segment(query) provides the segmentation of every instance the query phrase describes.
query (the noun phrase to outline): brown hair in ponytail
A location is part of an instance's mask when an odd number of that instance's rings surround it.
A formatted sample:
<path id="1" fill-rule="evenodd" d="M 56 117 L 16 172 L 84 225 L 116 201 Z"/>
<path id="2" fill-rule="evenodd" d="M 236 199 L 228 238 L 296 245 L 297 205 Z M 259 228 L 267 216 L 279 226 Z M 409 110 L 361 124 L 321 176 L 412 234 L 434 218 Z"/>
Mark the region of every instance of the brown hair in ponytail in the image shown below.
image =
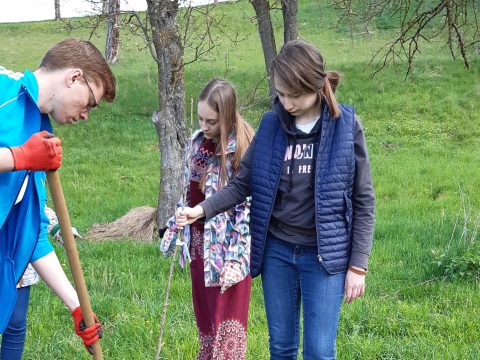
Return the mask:
<path id="1" fill-rule="evenodd" d="M 228 181 L 228 176 L 226 168 L 226 153 L 228 138 L 231 133 L 235 131 L 236 139 L 236 150 L 232 162 L 233 168 L 235 173 L 239 171 L 240 162 L 254 135 L 254 130 L 240 115 L 236 109 L 236 96 L 233 86 L 228 81 L 218 78 L 214 78 L 207 83 L 199 96 L 199 101 L 205 101 L 209 106 L 213 110 L 219 114 L 220 135 L 216 151 L 221 155 L 220 178 L 219 188 L 223 187 Z M 205 185 L 205 178 L 201 182 L 201 188 L 204 189 Z"/>
<path id="2" fill-rule="evenodd" d="M 300 39 L 287 42 L 273 61 L 271 67 L 271 75 L 288 89 L 292 95 L 300 95 L 318 93 L 321 97 L 325 99 L 330 113 L 332 117 L 337 118 L 340 116 L 340 110 L 334 94 L 337 86 L 340 81 L 340 74 L 335 71 L 325 71 L 323 58 L 318 49 L 312 44 Z"/>

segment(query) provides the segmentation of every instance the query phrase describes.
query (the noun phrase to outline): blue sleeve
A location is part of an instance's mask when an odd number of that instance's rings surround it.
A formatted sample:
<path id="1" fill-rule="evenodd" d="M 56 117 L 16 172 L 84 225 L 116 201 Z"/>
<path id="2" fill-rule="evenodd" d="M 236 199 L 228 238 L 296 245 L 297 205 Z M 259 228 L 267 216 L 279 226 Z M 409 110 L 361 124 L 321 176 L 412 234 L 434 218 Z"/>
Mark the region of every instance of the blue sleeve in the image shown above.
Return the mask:
<path id="1" fill-rule="evenodd" d="M 45 256 L 54 250 L 51 244 L 48 239 L 48 234 L 47 228 L 49 224 L 49 219 L 44 210 L 45 210 L 46 201 L 47 199 L 45 185 L 45 177 L 46 177 L 44 172 L 35 172 L 35 181 L 40 181 L 43 185 L 40 192 L 39 196 L 40 204 L 40 228 L 39 237 L 35 248 L 31 258 L 31 263 Z"/>

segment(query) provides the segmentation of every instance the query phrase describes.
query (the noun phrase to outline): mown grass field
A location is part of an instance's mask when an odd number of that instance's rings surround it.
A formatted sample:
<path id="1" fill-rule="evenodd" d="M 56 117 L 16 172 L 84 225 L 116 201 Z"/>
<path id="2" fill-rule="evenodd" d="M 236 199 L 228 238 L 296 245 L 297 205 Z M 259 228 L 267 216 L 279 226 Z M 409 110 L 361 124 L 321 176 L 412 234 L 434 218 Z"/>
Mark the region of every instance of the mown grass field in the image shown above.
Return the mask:
<path id="1" fill-rule="evenodd" d="M 370 264 L 365 297 L 342 309 L 337 351 L 339 359 L 480 359 L 480 293 L 478 278 L 449 271 L 458 278 L 446 277 L 435 262 L 455 258 L 462 263 L 462 252 L 468 247 L 460 240 L 463 227 L 468 238 L 478 241 L 474 220 L 480 209 L 480 174 L 478 168 L 480 157 L 480 57 L 471 53 L 471 69 L 466 72 L 461 61 L 453 61 L 441 39 L 423 45 L 422 53 L 415 62 L 413 73 L 405 80 L 406 65 L 389 66 L 372 79 L 367 65 L 373 55 L 394 33 L 394 20 L 381 17 L 371 35 L 351 35 L 324 1 L 306 0 L 300 2 L 298 18 L 300 36 L 313 42 L 321 49 L 329 69 L 339 69 L 344 76 L 338 91 L 339 100 L 355 105 L 364 123 L 371 160 L 377 200 L 376 232 Z M 72 222 L 83 233 L 94 223 L 110 222 L 134 207 L 145 205 L 156 206 L 159 182 L 158 138 L 151 121 L 151 113 L 158 105 L 156 89 L 156 66 L 148 51 L 138 51 L 142 41 L 123 31 L 119 64 L 113 67 L 118 83 L 118 97 L 113 105 L 105 104 L 86 123 L 55 128 L 64 145 L 64 164 L 60 172 Z M 103 348 L 106 359 L 154 359 L 169 262 L 160 256 L 157 243 L 141 244 L 126 239 L 119 242 L 94 243 L 82 241 L 78 244 L 94 310 L 104 324 Z M 186 67 L 186 97 L 195 96 L 213 75 L 226 77 L 235 83 L 244 115 L 254 126 L 267 107 L 265 79 L 252 102 L 253 88 L 264 75 L 264 62 L 255 23 L 250 17 L 254 12 L 247 1 L 217 7 L 216 12 L 225 14 L 224 24 L 230 35 L 237 33 L 244 40 L 235 45 L 225 37 L 220 45 L 205 58 Z M 73 330 L 70 316 L 58 299 L 42 284 L 32 290 L 25 359 L 90 359 Z M 62 23 L 41 22 L 18 24 L 0 24 L 0 64 L 12 70 L 34 69 L 49 46 L 69 35 L 88 38 L 88 29 L 66 30 Z M 198 346 L 190 296 L 189 273 L 177 267 L 170 295 L 171 302 L 165 329 L 163 359 L 194 359 Z M 253 284 L 248 333 L 248 359 L 268 359 L 268 336 L 260 282 L 258 278 Z M 279 13 L 274 19 L 279 45 L 282 32 Z M 104 34 L 92 38 L 101 50 L 104 46 Z M 63 248 L 56 248 L 60 258 L 66 263 Z M 475 244 L 469 252 L 479 254 Z M 191 50 L 187 49 L 186 60 L 192 57 Z"/>

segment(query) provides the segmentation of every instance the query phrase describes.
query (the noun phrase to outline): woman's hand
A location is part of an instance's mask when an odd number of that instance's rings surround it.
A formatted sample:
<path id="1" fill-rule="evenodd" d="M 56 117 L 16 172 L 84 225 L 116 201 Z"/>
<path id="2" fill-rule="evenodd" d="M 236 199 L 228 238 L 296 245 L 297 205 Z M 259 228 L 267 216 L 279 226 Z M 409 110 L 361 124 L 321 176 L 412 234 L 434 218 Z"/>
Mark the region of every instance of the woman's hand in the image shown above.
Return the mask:
<path id="1" fill-rule="evenodd" d="M 363 296 L 365 292 L 365 274 L 361 275 L 353 271 L 349 268 L 346 275 L 345 284 L 345 303 L 349 304 L 357 298 Z M 365 272 L 365 270 L 357 267 L 351 267 L 359 272 Z"/>
<path id="2" fill-rule="evenodd" d="M 199 205 L 198 205 L 193 208 L 188 207 L 182 208 L 177 209 L 176 215 L 176 223 L 177 229 L 183 229 L 184 225 L 191 224 L 201 217 L 205 216 L 205 213 L 203 208 Z"/>

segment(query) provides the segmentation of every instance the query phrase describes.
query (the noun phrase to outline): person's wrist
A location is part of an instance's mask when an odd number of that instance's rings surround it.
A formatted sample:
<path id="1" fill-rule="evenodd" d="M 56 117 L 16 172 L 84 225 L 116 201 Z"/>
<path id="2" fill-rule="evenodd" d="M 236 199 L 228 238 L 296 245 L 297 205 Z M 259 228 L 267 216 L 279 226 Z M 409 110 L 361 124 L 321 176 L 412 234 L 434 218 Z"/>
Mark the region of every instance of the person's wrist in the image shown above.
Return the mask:
<path id="1" fill-rule="evenodd" d="M 81 313 L 81 308 L 82 307 L 78 306 L 76 307 L 72 310 L 69 309 L 71 314 L 73 317 L 80 316 L 81 316 L 82 312 Z"/>
<path id="2" fill-rule="evenodd" d="M 13 171 L 22 170 L 25 168 L 26 158 L 25 152 L 23 150 L 21 146 L 18 146 L 14 147 L 10 147 L 9 149 L 12 155 L 13 165 Z"/>
<path id="3" fill-rule="evenodd" d="M 198 209 L 197 209 L 199 216 L 198 214 L 198 218 L 204 217 L 206 215 L 205 210 L 202 206 L 198 205 L 197 204 Z"/>
<path id="4" fill-rule="evenodd" d="M 75 292 L 74 296 L 73 294 L 66 298 L 63 298 L 62 301 L 63 301 L 65 306 L 69 309 L 70 313 L 74 312 L 75 310 L 80 311 L 81 311 L 80 304 L 77 296 Z"/>
<path id="5" fill-rule="evenodd" d="M 364 276 L 368 273 L 368 269 L 366 269 L 350 265 L 348 268 L 348 270 L 358 275 Z"/>
<path id="6" fill-rule="evenodd" d="M 13 155 L 10 147 L 0 147 L 0 160 L 1 158 L 0 165 L 0 172 L 7 172 L 14 171 L 14 165 L 15 167 Z"/>

